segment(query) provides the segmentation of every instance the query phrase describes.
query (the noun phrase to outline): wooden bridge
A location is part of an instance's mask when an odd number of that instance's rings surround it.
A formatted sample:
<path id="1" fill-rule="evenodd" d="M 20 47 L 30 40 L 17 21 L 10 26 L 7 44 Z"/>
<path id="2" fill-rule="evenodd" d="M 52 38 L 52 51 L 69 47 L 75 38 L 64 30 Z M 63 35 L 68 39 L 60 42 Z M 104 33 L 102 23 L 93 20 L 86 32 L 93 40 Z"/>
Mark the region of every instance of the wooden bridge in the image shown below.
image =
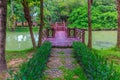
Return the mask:
<path id="1" fill-rule="evenodd" d="M 51 25 L 51 28 L 47 28 L 47 29 L 43 31 L 44 36 L 43 37 L 43 41 L 50 41 L 51 42 L 53 47 L 72 47 L 72 42 L 77 41 L 83 42 L 84 44 L 85 40 L 85 33 L 84 29 L 69 28 L 67 28 L 64 22 L 60 23 L 61 22 L 56 22 L 56 23 Z"/>

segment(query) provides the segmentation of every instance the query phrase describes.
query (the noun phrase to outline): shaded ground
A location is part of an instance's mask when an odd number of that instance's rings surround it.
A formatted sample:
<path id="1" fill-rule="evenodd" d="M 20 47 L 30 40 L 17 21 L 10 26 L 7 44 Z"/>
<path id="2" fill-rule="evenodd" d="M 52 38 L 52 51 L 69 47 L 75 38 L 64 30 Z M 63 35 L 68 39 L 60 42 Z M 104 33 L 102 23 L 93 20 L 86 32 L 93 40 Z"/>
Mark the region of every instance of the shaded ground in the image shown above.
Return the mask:
<path id="1" fill-rule="evenodd" d="M 67 49 L 53 48 L 50 56 L 49 61 L 47 64 L 47 67 L 45 71 L 44 70 L 44 75 L 45 75 L 43 79 L 44 80 L 86 80 L 86 78 L 82 71 L 82 70 L 78 64 L 77 63 L 73 56 L 72 51 L 72 49 L 68 48 Z"/>
<path id="2" fill-rule="evenodd" d="M 36 52 L 33 50 L 29 51 L 25 51 L 17 52 L 11 52 L 6 54 L 7 58 L 6 57 L 7 61 L 7 66 L 9 72 L 11 70 L 15 72 L 19 70 L 19 67 L 22 63 L 27 62 L 31 57 L 32 59 L 32 55 Z M 9 77 L 9 74 L 8 73 L 4 73 L 0 75 L 0 80 L 5 80 L 5 78 Z M 11 59 L 11 57 L 12 57 L 12 58 Z"/>

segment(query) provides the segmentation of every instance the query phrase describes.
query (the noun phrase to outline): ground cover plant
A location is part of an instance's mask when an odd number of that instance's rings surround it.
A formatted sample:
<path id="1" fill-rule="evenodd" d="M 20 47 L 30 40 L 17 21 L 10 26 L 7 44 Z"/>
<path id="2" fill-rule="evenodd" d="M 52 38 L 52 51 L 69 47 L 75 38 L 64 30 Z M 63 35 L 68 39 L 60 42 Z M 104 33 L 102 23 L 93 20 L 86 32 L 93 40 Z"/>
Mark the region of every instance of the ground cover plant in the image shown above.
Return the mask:
<path id="1" fill-rule="evenodd" d="M 82 66 L 88 78 L 88 79 L 93 80 L 118 80 L 120 79 L 119 75 L 120 74 L 115 71 L 112 63 L 109 65 L 107 61 L 107 60 L 104 59 L 104 57 L 102 57 L 96 54 L 93 54 L 95 53 L 91 51 L 85 44 L 78 42 L 74 42 L 73 44 L 73 48 L 77 59 L 78 61 Z"/>
<path id="2" fill-rule="evenodd" d="M 102 56 L 107 59 L 108 62 L 111 62 L 112 61 L 117 72 L 120 72 L 120 49 L 118 48 L 110 48 L 112 49 L 102 50 L 96 50 L 94 49 L 93 51 L 98 54 Z"/>
<path id="3" fill-rule="evenodd" d="M 26 63 L 22 64 L 21 68 L 20 66 L 20 71 L 19 71 L 16 73 L 10 76 L 14 76 L 13 77 L 14 80 L 38 80 L 42 77 L 43 73 L 42 73 L 46 65 L 46 63 L 48 59 L 51 49 L 51 43 L 47 42 L 45 42 L 39 49 L 38 47 L 38 52 L 37 50 L 36 54 L 34 54 L 32 58 Z"/>

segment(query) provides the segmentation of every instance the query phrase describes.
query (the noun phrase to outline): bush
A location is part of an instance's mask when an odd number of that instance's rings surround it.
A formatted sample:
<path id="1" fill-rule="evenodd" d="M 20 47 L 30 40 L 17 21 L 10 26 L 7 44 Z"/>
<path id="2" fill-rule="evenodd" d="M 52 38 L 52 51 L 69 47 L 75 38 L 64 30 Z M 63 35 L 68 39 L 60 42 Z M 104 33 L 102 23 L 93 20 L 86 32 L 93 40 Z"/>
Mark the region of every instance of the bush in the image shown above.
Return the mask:
<path id="1" fill-rule="evenodd" d="M 91 12 L 92 26 L 93 29 L 116 29 L 117 27 L 117 12 L 115 8 L 115 4 L 111 5 L 113 6 L 106 5 L 102 5 L 92 6 Z M 79 7 L 78 8 L 73 10 L 69 15 L 69 16 L 68 20 L 70 24 L 69 23 L 68 27 L 73 28 L 83 28 L 87 29 L 88 27 L 88 12 L 87 8 L 88 9 L 87 5 L 83 5 L 85 6 Z"/>
<path id="2" fill-rule="evenodd" d="M 81 63 L 82 66 L 88 78 L 88 79 L 93 80 L 118 80 L 120 79 L 119 77 L 120 75 L 117 73 L 116 72 L 113 67 L 113 65 L 111 62 L 110 66 L 107 61 L 107 60 L 91 51 L 86 45 L 85 47 L 85 44 L 78 42 L 74 42 L 73 45 L 73 50 L 74 48 L 75 55 L 79 63 Z"/>
<path id="3" fill-rule="evenodd" d="M 34 54 L 32 58 L 26 63 L 25 63 L 20 67 L 20 71 L 15 74 L 14 76 L 14 80 L 40 80 L 42 77 L 44 68 L 46 67 L 46 62 L 47 64 L 48 59 L 51 49 L 51 43 L 49 42 L 45 42 L 38 50 L 36 54 Z"/>

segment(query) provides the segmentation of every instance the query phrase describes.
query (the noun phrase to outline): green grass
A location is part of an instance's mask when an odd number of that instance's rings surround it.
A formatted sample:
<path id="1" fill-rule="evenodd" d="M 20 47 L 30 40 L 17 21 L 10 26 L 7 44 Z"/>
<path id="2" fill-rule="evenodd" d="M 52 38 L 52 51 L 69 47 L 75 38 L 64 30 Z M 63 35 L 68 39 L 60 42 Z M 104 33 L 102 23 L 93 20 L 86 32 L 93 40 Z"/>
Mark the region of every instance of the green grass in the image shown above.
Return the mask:
<path id="1" fill-rule="evenodd" d="M 105 57 L 110 63 L 112 61 L 114 64 L 114 68 L 115 66 L 116 71 L 120 72 L 120 49 L 114 48 L 106 50 L 95 50 L 96 52 L 97 53 L 102 56 Z"/>
<path id="2" fill-rule="evenodd" d="M 85 74 L 84 73 L 82 68 L 78 65 L 73 69 L 72 70 L 68 69 L 67 69 L 64 67 L 63 66 L 59 68 L 64 72 L 64 73 L 62 78 L 56 78 L 52 80 L 88 80 Z M 78 62 L 74 63 L 77 64 L 77 63 Z"/>
<path id="3" fill-rule="evenodd" d="M 64 76 L 65 74 L 64 79 L 67 80 L 87 80 L 87 79 L 81 67 L 79 66 L 78 66 L 72 70 L 67 70 L 69 69 L 64 70 L 65 72 L 65 73 Z"/>
<path id="4" fill-rule="evenodd" d="M 57 54 L 64 54 L 64 52 L 60 52 Z"/>
<path id="5" fill-rule="evenodd" d="M 29 27 L 27 26 L 25 27 L 16 27 L 14 31 L 12 32 L 29 32 Z M 34 29 L 33 30 L 34 32 L 38 32 L 39 28 L 40 27 L 36 26 L 32 28 Z M 13 31 L 9 28 L 7 28 L 7 32 L 10 32 Z"/>
<path id="6" fill-rule="evenodd" d="M 44 70 L 46 66 L 46 62 L 48 61 L 49 53 L 50 55 L 51 47 L 52 47 L 50 42 L 44 42 L 44 44 L 40 47 L 38 49 L 36 53 L 36 55 L 35 53 L 31 59 L 30 58 L 28 62 L 22 64 L 22 66 L 21 66 L 19 71 L 18 72 L 14 74 L 15 73 L 11 74 L 11 76 L 9 80 L 13 80 L 11 79 L 16 80 L 41 80 L 41 78 L 43 74 L 43 70 Z"/>
<path id="7" fill-rule="evenodd" d="M 21 59 L 27 58 L 30 53 L 34 53 L 36 51 L 32 49 L 26 49 L 28 50 L 18 51 L 7 51 L 6 54 L 6 61 L 8 62 L 12 60 L 12 59 L 23 58 Z"/>

